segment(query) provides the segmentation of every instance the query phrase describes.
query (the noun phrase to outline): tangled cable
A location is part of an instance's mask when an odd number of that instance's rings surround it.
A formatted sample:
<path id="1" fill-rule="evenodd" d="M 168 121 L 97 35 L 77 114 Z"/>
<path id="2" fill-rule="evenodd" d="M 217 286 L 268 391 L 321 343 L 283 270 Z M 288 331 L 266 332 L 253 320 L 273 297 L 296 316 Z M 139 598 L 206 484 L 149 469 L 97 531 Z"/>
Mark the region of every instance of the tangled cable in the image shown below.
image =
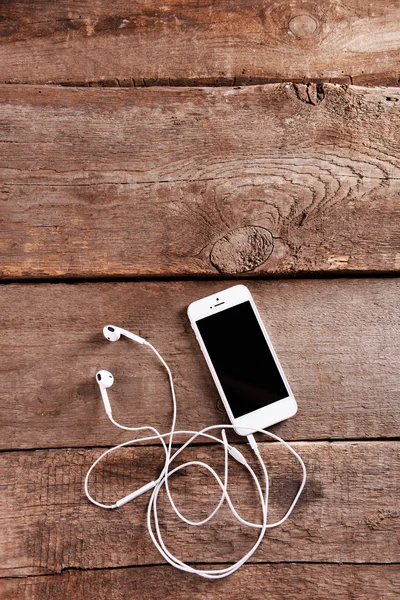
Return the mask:
<path id="1" fill-rule="evenodd" d="M 167 433 L 162 434 L 153 426 L 129 427 L 119 424 L 113 418 L 107 390 L 113 383 L 113 377 L 108 371 L 101 371 L 96 374 L 107 414 L 114 425 L 124 430 L 138 432 L 148 431 L 154 435 L 129 440 L 105 451 L 90 467 L 85 477 L 84 487 L 87 498 L 95 505 L 107 509 L 114 509 L 122 506 L 145 492 L 152 490 L 147 511 L 147 525 L 150 536 L 155 546 L 166 561 L 179 570 L 196 574 L 207 579 L 217 579 L 225 577 L 235 572 L 252 556 L 260 544 L 267 530 L 280 525 L 289 517 L 297 502 L 306 482 L 306 468 L 299 454 L 286 442 L 276 435 L 266 430 L 260 429 L 257 433 L 262 433 L 284 445 L 297 458 L 302 470 L 302 482 L 288 510 L 281 519 L 273 523 L 267 523 L 268 511 L 269 483 L 268 472 L 252 434 L 246 436 L 262 468 L 265 481 L 264 492 L 257 476 L 240 451 L 228 443 L 225 430 L 233 429 L 233 425 L 215 425 L 207 427 L 197 432 L 189 430 L 175 430 L 177 414 L 177 404 L 172 374 L 167 364 L 153 345 L 138 336 L 120 328 L 108 326 L 106 337 L 112 341 L 118 339 L 121 334 L 151 348 L 167 371 L 170 383 L 173 405 L 173 414 L 171 430 Z M 172 508 L 177 516 L 188 525 L 202 526 L 214 517 L 225 501 L 236 519 L 244 525 L 260 530 L 258 538 L 251 548 L 241 559 L 225 568 L 215 570 L 197 569 L 184 562 L 172 554 L 163 541 L 157 510 L 158 493 L 164 487 Z M 89 494 L 89 479 L 93 470 L 104 457 L 121 448 L 140 442 L 150 442 L 148 441 L 160 440 L 165 454 L 165 462 L 159 477 L 113 504 L 109 505 L 98 502 Z M 221 489 L 221 496 L 217 505 L 207 517 L 198 521 L 188 520 L 177 508 L 173 499 L 169 485 L 169 477 L 190 466 L 204 467 L 213 476 Z M 252 523 L 242 518 L 234 507 L 228 492 L 228 469 L 229 455 L 246 467 L 257 489 L 262 513 L 262 523 Z M 205 462 L 196 460 L 188 461 L 171 468 L 177 457 L 199 436 L 224 445 L 224 475 L 222 480 L 215 470 Z M 192 436 L 172 454 L 172 447 L 174 435 L 187 435 Z M 211 434 L 213 430 L 221 430 L 221 438 Z M 117 332 L 113 340 L 109 336 L 109 331 Z"/>

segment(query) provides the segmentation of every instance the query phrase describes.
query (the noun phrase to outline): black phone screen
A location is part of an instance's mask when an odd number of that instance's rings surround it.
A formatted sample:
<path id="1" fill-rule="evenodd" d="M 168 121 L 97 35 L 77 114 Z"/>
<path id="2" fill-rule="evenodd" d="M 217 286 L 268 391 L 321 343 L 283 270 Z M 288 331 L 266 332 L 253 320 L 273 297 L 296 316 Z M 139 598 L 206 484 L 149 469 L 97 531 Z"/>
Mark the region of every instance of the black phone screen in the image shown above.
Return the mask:
<path id="1" fill-rule="evenodd" d="M 282 399 L 289 395 L 255 314 L 249 300 L 201 319 L 196 322 L 233 414 L 237 418 Z"/>

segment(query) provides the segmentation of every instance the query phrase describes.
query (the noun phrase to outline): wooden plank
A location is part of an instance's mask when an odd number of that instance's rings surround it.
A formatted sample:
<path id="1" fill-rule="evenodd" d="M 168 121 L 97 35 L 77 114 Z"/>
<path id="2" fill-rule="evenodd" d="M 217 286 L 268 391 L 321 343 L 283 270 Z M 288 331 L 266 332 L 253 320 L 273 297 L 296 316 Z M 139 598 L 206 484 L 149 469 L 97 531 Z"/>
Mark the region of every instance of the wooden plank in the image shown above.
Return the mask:
<path id="1" fill-rule="evenodd" d="M 77 449 L 0 453 L 2 480 L 1 509 L 0 576 L 21 576 L 60 572 L 64 568 L 103 568 L 163 563 L 163 559 L 150 541 L 146 528 L 147 495 L 119 510 L 107 512 L 89 503 L 82 492 L 84 473 L 101 451 Z M 400 442 L 304 442 L 293 445 L 301 454 L 308 468 L 307 488 L 291 518 L 279 528 L 270 531 L 250 562 L 305 562 L 398 563 L 400 527 L 399 483 L 400 473 Z M 194 531 L 179 521 L 168 507 L 162 492 L 159 505 L 159 516 L 167 547 L 186 561 L 212 563 L 238 560 L 250 547 L 256 538 L 256 532 L 239 524 L 225 507 L 205 526 Z M 99 500 L 110 503 L 143 485 L 158 473 L 162 465 L 162 449 L 154 446 L 123 450 L 101 466 L 94 477 L 92 491 Z M 301 477 L 293 457 L 276 444 L 262 443 L 261 452 L 268 465 L 271 478 L 270 521 L 278 519 L 289 505 Z M 177 505 L 188 518 L 205 518 L 219 497 L 219 489 L 203 470 L 191 470 L 189 480 L 183 474 L 170 483 Z M 251 480 L 240 465 L 234 462 L 231 466 L 229 489 L 241 515 L 250 520 L 260 517 Z M 223 450 L 214 446 L 203 446 L 188 450 L 182 460 L 198 459 L 209 462 L 222 474 Z"/>
<path id="2" fill-rule="evenodd" d="M 288 84 L 236 89 L 176 89 L 116 90 L 2 86 L 0 93 L 2 163 L 0 167 L 2 210 L 2 277 L 88 277 L 154 275 L 284 274 L 318 272 L 399 271 L 400 189 L 400 94 L 398 89 L 295 86 Z"/>
<path id="3" fill-rule="evenodd" d="M 116 419 L 130 426 L 151 424 L 165 432 L 170 427 L 171 403 L 169 387 L 164 370 L 150 351 L 125 339 L 113 344 L 104 339 L 101 328 L 109 322 L 130 328 L 153 343 L 166 359 L 174 374 L 178 404 L 178 428 L 196 429 L 228 420 L 187 318 L 186 308 L 190 302 L 235 283 L 231 281 L 199 282 L 146 282 L 127 283 L 0 285 L 3 343 L 2 347 L 0 403 L 2 415 L 1 449 L 110 445 L 126 439 L 126 434 L 112 426 L 105 414 L 95 377 L 97 369 L 107 368 L 115 375 L 115 383 L 110 393 Z M 390 279 L 349 280 L 247 281 L 299 404 L 298 415 L 275 428 L 287 440 L 397 437 L 400 417 L 399 393 L 400 347 L 398 299 L 400 280 Z"/>
<path id="4" fill-rule="evenodd" d="M 267 0 L 261 4 L 244 0 L 195 1 L 170 0 L 161 4 L 153 0 L 132 2 L 117 0 L 113 3 L 99 2 L 60 1 L 55 4 L 29 0 L 16 0 L 2 7 L 0 71 L 2 81 L 41 83 L 54 82 L 79 83 L 103 81 L 107 85 L 140 85 L 196 83 L 220 83 L 313 79 L 360 83 L 397 84 L 399 80 L 400 8 L 397 0 L 295 0 L 289 3 Z"/>
<path id="5" fill-rule="evenodd" d="M 0 581 L 0 593 L 3 600 L 49 600 L 55 598 L 59 600 L 108 600 L 118 594 L 118 600 L 158 600 L 162 598 L 166 600 L 186 600 L 189 596 L 194 600 L 230 600 L 240 598 L 260 598 L 271 597 L 275 600 L 287 600 L 294 597 L 299 600 L 308 600 L 313 597 L 322 600 L 398 600 L 400 593 L 398 565 L 377 565 L 291 564 L 265 565 L 247 565 L 230 578 L 212 583 L 174 571 L 168 566 L 110 569 L 98 571 L 67 571 L 60 575 L 31 577 L 23 579 L 4 579 Z"/>

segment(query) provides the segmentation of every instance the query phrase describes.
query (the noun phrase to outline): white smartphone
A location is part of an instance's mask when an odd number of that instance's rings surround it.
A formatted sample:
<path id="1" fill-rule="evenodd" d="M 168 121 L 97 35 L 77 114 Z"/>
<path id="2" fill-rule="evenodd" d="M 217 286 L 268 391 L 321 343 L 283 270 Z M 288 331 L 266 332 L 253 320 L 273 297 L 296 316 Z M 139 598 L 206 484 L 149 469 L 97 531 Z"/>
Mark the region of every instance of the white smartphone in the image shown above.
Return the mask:
<path id="1" fill-rule="evenodd" d="M 188 308 L 188 317 L 231 422 L 239 435 L 248 435 L 293 416 L 297 411 L 297 404 L 261 319 L 249 289 L 243 285 L 237 285 L 191 303 Z"/>

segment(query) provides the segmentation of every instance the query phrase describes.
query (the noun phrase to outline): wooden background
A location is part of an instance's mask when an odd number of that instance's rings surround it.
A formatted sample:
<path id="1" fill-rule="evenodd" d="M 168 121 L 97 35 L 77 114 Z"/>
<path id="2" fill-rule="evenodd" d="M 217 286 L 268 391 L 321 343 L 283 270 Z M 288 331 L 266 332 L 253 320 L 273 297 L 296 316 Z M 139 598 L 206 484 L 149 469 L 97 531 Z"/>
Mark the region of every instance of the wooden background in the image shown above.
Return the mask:
<path id="1" fill-rule="evenodd" d="M 0 600 L 248 599 L 397 600 L 400 596 L 400 318 L 399 314 L 400 224 L 400 6 L 396 0 L 309 0 L 249 2 L 242 0 L 143 2 L 12 0 L 0 6 L 0 312 L 1 316 L 0 457 Z M 250 562 L 225 581 L 209 582 L 172 570 L 152 546 L 145 527 L 146 496 L 117 511 L 103 511 L 88 503 L 82 489 L 85 471 L 102 449 L 129 438 L 107 421 L 94 377 L 99 367 L 111 370 L 117 379 L 111 393 L 115 417 L 129 426 L 151 423 L 165 431 L 170 426 L 171 408 L 166 375 L 150 353 L 126 340 L 107 345 L 100 330 L 108 321 L 129 328 L 150 340 L 161 352 L 174 372 L 178 398 L 178 426 L 196 429 L 227 419 L 186 317 L 186 306 L 193 300 L 233 284 L 239 278 L 250 287 L 299 404 L 297 417 L 273 428 L 300 451 L 309 471 L 307 487 L 291 518 L 280 528 L 270 531 Z M 235 560 L 249 548 L 255 535 L 236 524 L 225 509 L 202 531 L 187 531 L 165 506 L 161 514 L 168 543 L 183 558 L 210 567 Z M 110 502 L 146 483 L 162 464 L 161 448 L 156 445 L 120 451 L 99 469 L 94 485 L 97 498 Z M 300 480 L 296 466 L 274 442 L 260 444 L 272 475 L 271 519 L 283 513 Z M 218 492 L 205 475 L 192 471 L 193 488 L 180 476 L 172 489 L 186 515 L 198 518 L 213 507 Z M 245 516 L 257 518 L 255 495 L 239 465 L 232 465 L 232 494 Z M 199 443 L 186 454 L 221 466 L 221 452 L 211 444 Z"/>

